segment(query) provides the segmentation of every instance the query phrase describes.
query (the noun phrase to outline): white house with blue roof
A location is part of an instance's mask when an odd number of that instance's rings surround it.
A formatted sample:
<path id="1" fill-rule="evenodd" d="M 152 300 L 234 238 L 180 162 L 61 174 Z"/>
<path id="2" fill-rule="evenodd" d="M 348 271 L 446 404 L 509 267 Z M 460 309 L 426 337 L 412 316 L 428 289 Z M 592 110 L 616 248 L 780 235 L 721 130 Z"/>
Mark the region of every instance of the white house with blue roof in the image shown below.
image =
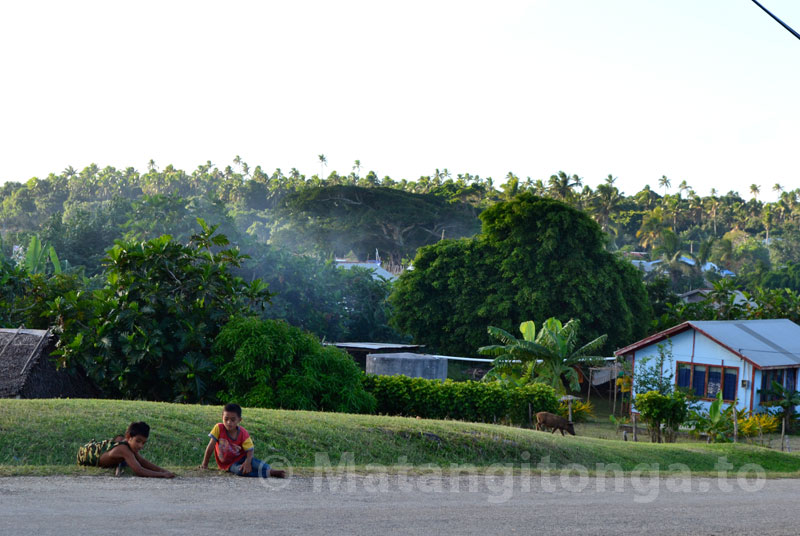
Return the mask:
<path id="1" fill-rule="evenodd" d="M 671 342 L 672 370 L 676 387 L 689 388 L 702 400 L 710 404 L 721 390 L 725 402 L 735 403 L 738 409 L 760 411 L 774 380 L 786 388 L 797 390 L 800 365 L 800 326 L 787 319 L 767 319 L 762 320 L 705 321 L 689 321 L 641 340 L 614 353 L 633 364 L 634 377 L 641 369 L 636 362 L 648 361 L 646 366 L 652 366 L 659 353 L 659 346 Z"/>

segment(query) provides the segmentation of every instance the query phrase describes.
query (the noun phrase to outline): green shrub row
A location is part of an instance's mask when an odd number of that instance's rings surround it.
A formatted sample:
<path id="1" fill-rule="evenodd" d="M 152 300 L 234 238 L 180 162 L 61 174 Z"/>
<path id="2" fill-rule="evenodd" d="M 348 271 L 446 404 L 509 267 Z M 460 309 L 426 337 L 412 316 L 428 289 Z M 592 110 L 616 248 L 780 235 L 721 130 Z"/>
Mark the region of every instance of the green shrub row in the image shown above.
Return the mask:
<path id="1" fill-rule="evenodd" d="M 486 383 L 471 381 L 461 382 L 432 380 L 399 376 L 366 375 L 363 380 L 364 386 L 377 400 L 377 410 L 379 414 L 439 419 L 450 419 L 474 422 L 501 423 L 530 426 L 529 416 L 541 411 L 557 413 L 559 405 L 559 400 L 553 388 L 544 384 L 536 383 L 518 387 L 505 386 L 498 383 Z"/>

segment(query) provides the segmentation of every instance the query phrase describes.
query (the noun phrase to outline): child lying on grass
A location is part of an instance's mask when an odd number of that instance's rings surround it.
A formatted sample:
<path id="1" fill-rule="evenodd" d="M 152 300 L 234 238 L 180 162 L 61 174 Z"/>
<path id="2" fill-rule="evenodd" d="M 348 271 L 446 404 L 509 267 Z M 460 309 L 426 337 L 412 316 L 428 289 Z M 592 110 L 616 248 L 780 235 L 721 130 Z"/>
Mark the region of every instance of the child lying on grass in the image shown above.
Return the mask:
<path id="1" fill-rule="evenodd" d="M 116 475 L 119 476 L 123 467 L 127 464 L 137 476 L 159 478 L 174 478 L 174 474 L 159 467 L 140 456 L 139 452 L 145 445 L 149 436 L 150 426 L 143 422 L 135 422 L 130 424 L 124 436 L 117 436 L 112 439 L 101 441 L 94 440 L 79 448 L 77 456 L 78 465 L 89 466 L 94 466 L 106 468 L 116 467 Z"/>
<path id="2" fill-rule="evenodd" d="M 253 457 L 254 451 L 254 445 L 247 430 L 240 426 L 241 419 L 241 407 L 237 404 L 230 403 L 225 406 L 222 415 L 222 423 L 217 423 L 209 434 L 210 440 L 205 452 L 200 468 L 207 470 L 212 451 L 214 453 L 217 465 L 221 470 L 231 472 L 240 476 L 285 478 L 285 471 L 272 469 L 268 464 Z"/>

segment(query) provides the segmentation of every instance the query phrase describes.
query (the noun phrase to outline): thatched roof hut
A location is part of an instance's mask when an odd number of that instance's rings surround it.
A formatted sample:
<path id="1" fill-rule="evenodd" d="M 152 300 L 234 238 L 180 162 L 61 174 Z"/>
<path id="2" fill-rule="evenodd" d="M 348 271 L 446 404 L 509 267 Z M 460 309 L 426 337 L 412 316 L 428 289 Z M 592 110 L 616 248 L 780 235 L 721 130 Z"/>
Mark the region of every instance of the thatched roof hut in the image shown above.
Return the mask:
<path id="1" fill-rule="evenodd" d="M 49 357 L 56 344 L 56 337 L 48 330 L 20 329 L 0 329 L 0 398 L 52 398 L 67 397 L 82 398 L 98 396 L 98 391 L 83 374 L 72 374 L 55 368 Z"/>

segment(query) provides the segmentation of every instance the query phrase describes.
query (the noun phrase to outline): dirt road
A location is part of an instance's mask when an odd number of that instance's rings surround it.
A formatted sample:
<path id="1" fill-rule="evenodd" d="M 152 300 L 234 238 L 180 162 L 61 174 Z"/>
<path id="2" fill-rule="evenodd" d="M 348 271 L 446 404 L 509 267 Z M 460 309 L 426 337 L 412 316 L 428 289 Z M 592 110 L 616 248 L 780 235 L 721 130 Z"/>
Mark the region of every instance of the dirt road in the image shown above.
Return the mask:
<path id="1" fill-rule="evenodd" d="M 527 477 L 502 475 L 492 476 L 416 476 L 391 475 L 294 477 L 286 481 L 236 478 L 232 476 L 154 480 L 129 477 L 0 477 L 0 534 L 79 536 L 133 532 L 150 536 L 178 534 L 208 535 L 230 531 L 240 534 L 295 534 L 299 535 L 346 534 L 509 534 L 516 533 L 608 535 L 715 534 L 730 536 L 741 534 L 784 535 L 800 533 L 800 480 L 788 479 L 768 480 L 645 478 L 604 479 L 574 476 Z"/>

